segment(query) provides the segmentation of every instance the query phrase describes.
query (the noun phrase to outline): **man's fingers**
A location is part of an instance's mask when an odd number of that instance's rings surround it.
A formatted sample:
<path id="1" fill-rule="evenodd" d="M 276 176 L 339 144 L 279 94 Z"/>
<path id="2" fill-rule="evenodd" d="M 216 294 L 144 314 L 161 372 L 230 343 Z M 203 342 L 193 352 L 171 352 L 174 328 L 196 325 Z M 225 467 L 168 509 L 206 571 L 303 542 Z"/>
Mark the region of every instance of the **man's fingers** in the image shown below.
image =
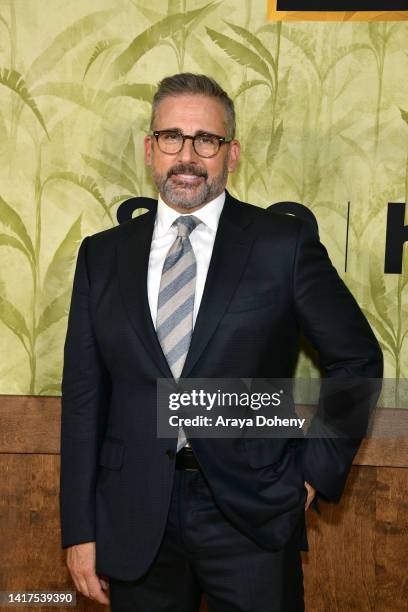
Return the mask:
<path id="1" fill-rule="evenodd" d="M 108 589 L 107 577 L 102 577 L 103 583 L 101 582 L 95 571 L 95 542 L 87 542 L 81 544 L 75 545 L 69 548 L 67 554 L 67 564 L 77 590 L 82 594 L 103 604 L 109 604 L 109 599 L 107 595 L 104 591 Z"/>
<path id="2" fill-rule="evenodd" d="M 106 593 L 102 589 L 100 579 L 95 574 L 87 577 L 87 586 L 89 594 L 89 597 L 103 604 L 109 604 L 109 598 Z"/>
<path id="3" fill-rule="evenodd" d="M 109 605 L 110 600 L 108 595 L 109 583 L 108 577 L 104 576 L 97 576 L 95 569 L 95 542 L 89 542 L 69 547 L 67 555 L 67 564 L 76 588 L 81 594 L 102 604 Z"/>
<path id="4" fill-rule="evenodd" d="M 90 597 L 90 594 L 88 588 L 87 582 L 84 576 L 80 576 L 79 578 L 78 576 L 79 589 L 78 589 L 81 594 L 87 597 Z"/>
<path id="5" fill-rule="evenodd" d="M 85 575 L 85 571 L 81 568 L 77 569 L 73 567 L 68 567 L 75 586 L 76 590 L 89 598 L 89 591 L 88 593 L 87 583 Z"/>
<path id="6" fill-rule="evenodd" d="M 96 574 L 92 571 L 88 571 L 78 575 L 76 575 L 74 581 L 78 585 L 77 590 L 83 595 L 102 604 L 109 604 L 109 598 L 102 588 L 100 580 Z"/>
<path id="7" fill-rule="evenodd" d="M 109 588 L 109 581 L 108 577 L 103 576 L 99 576 L 99 580 L 102 588 L 104 590 L 108 590 Z"/>
<path id="8" fill-rule="evenodd" d="M 316 494 L 316 489 L 309 484 L 309 483 L 305 481 L 304 485 L 307 491 L 307 499 L 305 505 L 305 510 L 306 512 L 312 502 Z"/>
<path id="9" fill-rule="evenodd" d="M 81 568 L 79 570 L 72 568 L 70 570 L 71 576 L 74 582 L 76 588 L 79 592 L 89 598 L 88 582 L 88 578 L 92 575 L 92 570 L 88 570 L 86 571 Z"/>
<path id="10" fill-rule="evenodd" d="M 71 576 L 74 583 L 75 589 L 80 592 L 80 585 L 78 580 L 76 576 L 72 574 L 72 572 L 71 571 Z"/>

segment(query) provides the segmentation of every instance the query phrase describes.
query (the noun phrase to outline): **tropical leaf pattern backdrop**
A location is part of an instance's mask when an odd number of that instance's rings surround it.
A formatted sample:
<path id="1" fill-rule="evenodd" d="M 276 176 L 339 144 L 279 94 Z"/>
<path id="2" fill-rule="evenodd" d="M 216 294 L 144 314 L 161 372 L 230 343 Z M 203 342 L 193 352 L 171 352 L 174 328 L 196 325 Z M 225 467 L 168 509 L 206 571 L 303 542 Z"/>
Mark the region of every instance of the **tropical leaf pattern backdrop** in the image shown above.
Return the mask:
<path id="1" fill-rule="evenodd" d="M 296 201 L 309 206 L 318 219 L 321 235 L 333 262 L 363 308 L 384 350 L 387 377 L 408 378 L 408 264 L 401 275 L 383 275 L 387 202 L 407 202 L 408 182 L 408 23 L 267 23 L 265 1 L 133 0 L 0 0 L 0 329 L 1 339 L 0 394 L 59 395 L 63 348 L 76 254 L 81 238 L 116 224 L 116 211 L 121 202 L 133 195 L 154 196 L 154 188 L 143 165 L 142 142 L 148 128 L 151 100 L 160 77 L 182 71 L 204 72 L 216 78 L 235 99 L 238 117 L 238 134 L 243 150 L 239 171 L 232 176 L 229 188 L 237 196 L 263 208 L 277 201 Z M 299 361 L 298 376 L 316 375 L 316 371 L 305 355 Z M 348 267 L 344 268 L 348 201 L 350 205 Z"/>

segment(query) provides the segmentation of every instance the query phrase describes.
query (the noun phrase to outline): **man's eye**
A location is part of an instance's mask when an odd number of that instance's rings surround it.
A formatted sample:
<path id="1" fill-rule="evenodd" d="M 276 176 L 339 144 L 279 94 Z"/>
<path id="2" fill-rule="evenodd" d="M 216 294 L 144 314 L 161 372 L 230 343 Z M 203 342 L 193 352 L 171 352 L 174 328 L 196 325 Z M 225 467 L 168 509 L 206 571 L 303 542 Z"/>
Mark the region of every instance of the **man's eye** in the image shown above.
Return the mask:
<path id="1" fill-rule="evenodd" d="M 162 137 L 164 141 L 169 142 L 173 142 L 178 140 L 179 138 L 179 134 L 176 132 L 166 132 L 168 133 L 164 133 L 160 136 Z"/>
<path id="2" fill-rule="evenodd" d="M 214 136 L 204 134 L 202 135 L 201 135 L 197 138 L 198 142 L 199 142 L 206 145 L 213 144 L 214 144 L 215 140 Z"/>

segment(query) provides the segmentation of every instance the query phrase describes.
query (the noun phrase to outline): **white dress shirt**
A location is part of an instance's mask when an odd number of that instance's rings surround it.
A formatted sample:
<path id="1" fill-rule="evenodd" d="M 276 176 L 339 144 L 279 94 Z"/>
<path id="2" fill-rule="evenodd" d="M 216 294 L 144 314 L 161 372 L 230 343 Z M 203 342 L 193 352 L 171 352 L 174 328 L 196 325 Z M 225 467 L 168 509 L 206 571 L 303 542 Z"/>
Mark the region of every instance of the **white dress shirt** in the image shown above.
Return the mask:
<path id="1" fill-rule="evenodd" d="M 177 236 L 177 227 L 170 227 L 177 217 L 191 214 L 203 221 L 190 233 L 190 240 L 195 256 L 197 265 L 195 295 L 193 317 L 193 326 L 194 326 L 202 298 L 220 215 L 225 201 L 225 191 L 198 210 L 191 213 L 180 213 L 168 206 L 159 196 L 149 260 L 147 282 L 148 298 L 151 316 L 156 329 L 158 296 L 163 265 L 167 254 Z"/>

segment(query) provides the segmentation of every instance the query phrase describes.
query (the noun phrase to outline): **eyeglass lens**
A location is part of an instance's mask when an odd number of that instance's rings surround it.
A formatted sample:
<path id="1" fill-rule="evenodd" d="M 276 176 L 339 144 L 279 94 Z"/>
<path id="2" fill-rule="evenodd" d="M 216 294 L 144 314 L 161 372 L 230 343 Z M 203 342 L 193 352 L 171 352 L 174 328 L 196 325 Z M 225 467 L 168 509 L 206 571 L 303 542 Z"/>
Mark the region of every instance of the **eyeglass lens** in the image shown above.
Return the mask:
<path id="1" fill-rule="evenodd" d="M 214 155 L 218 152 L 220 145 L 219 139 L 215 136 L 207 134 L 196 134 L 193 139 L 193 146 L 196 153 L 201 156 L 206 157 L 210 157 Z M 183 146 L 184 136 L 179 132 L 169 131 L 167 132 L 161 132 L 158 137 L 158 144 L 161 151 L 165 153 L 174 154 L 179 152 Z"/>

